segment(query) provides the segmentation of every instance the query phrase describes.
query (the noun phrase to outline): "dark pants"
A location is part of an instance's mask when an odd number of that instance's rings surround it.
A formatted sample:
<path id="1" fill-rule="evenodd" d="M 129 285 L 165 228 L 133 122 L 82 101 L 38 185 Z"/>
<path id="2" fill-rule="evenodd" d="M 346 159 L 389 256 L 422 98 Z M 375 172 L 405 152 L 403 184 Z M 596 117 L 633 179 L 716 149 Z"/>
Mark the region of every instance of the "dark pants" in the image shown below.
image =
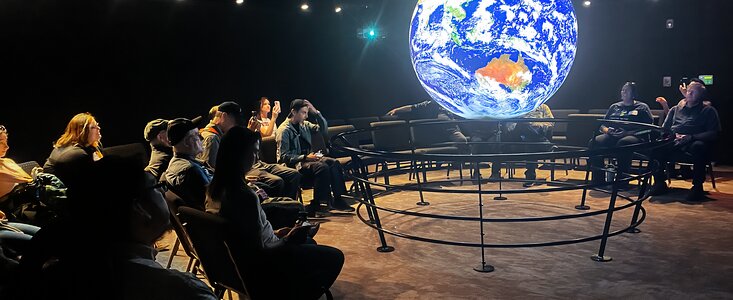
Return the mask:
<path id="1" fill-rule="evenodd" d="M 285 197 L 269 197 L 261 202 L 261 206 L 273 228 L 277 229 L 285 227 L 293 227 L 299 216 L 299 213 L 304 210 L 303 204 L 298 201 Z"/>
<path id="2" fill-rule="evenodd" d="M 698 140 L 684 145 L 675 144 L 653 151 L 653 158 L 657 160 L 662 164 L 660 168 L 654 175 L 655 182 L 662 182 L 666 181 L 666 177 L 664 173 L 667 162 L 673 166 L 677 162 L 692 162 L 693 166 L 693 185 L 702 185 L 706 178 L 706 165 L 709 161 L 709 156 L 711 148 L 710 144 Z"/>
<path id="3" fill-rule="evenodd" d="M 636 136 L 626 136 L 622 138 L 618 138 L 607 134 L 602 134 L 595 137 L 589 144 L 589 149 L 596 149 L 618 147 L 644 142 Z M 633 152 L 628 151 L 618 153 L 617 158 L 618 166 L 617 166 L 619 174 L 627 174 L 629 173 Z M 605 172 L 602 170 L 594 169 L 592 172 L 592 180 L 595 182 L 605 181 Z M 593 167 L 603 168 L 603 161 L 604 157 L 600 156 L 594 156 L 590 158 L 590 165 Z"/>
<path id="4" fill-rule="evenodd" d="M 346 192 L 345 182 L 343 176 L 342 166 L 336 159 L 324 157 L 318 161 L 308 162 L 303 162 L 299 171 L 306 181 L 313 180 L 314 194 L 312 205 L 318 205 L 322 202 L 332 204 L 334 199 L 339 200 Z"/>
<path id="5" fill-rule="evenodd" d="M 286 197 L 293 199 L 297 199 L 297 193 L 300 187 L 301 174 L 296 170 L 283 165 L 265 163 L 260 161 L 254 164 L 253 168 L 245 175 L 250 176 L 255 176 L 259 177 L 258 182 L 263 184 L 257 184 L 262 187 L 269 196 Z"/>
<path id="6" fill-rule="evenodd" d="M 253 299 L 318 299 L 335 281 L 339 275 L 344 262 L 344 254 L 338 249 L 327 246 L 307 244 L 288 245 L 275 249 L 265 251 L 262 256 L 255 259 L 245 258 L 248 262 L 242 267 L 249 276 L 244 276 L 247 288 Z"/>

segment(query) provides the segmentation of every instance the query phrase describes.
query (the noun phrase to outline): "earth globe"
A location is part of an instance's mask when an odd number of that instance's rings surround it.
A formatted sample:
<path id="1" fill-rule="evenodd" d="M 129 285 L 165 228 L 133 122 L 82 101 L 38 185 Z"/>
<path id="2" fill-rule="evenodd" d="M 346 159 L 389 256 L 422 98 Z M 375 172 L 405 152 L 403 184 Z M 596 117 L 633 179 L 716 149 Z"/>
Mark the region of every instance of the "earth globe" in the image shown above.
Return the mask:
<path id="1" fill-rule="evenodd" d="M 567 77 L 576 53 L 577 24 L 571 0 L 419 0 L 412 15 L 409 37 L 413 67 L 421 84 L 433 100 L 452 113 L 468 119 L 504 119 L 522 116 L 543 104 L 557 91 Z"/>

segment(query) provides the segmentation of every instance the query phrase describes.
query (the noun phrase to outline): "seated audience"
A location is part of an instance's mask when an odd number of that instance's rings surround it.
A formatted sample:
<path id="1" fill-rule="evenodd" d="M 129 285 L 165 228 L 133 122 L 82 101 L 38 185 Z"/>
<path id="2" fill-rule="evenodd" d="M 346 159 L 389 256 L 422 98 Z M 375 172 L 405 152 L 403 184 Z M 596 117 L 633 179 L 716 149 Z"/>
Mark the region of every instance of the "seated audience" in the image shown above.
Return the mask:
<path id="1" fill-rule="evenodd" d="M 241 269 L 255 275 L 244 277 L 245 285 L 252 298 L 285 299 L 317 299 L 331 286 L 338 276 L 344 261 L 343 253 L 336 248 L 305 243 L 311 227 L 298 224 L 294 227 L 281 232 L 278 236 L 264 213 L 257 196 L 241 175 L 252 167 L 258 152 L 258 134 L 237 126 L 224 135 L 219 149 L 218 158 L 222 163 L 215 173 L 213 181 L 209 187 L 207 204 L 209 208 L 215 207 L 219 215 L 228 220 L 235 234 L 231 243 L 234 257 Z"/>
<path id="2" fill-rule="evenodd" d="M 32 177 L 19 167 L 20 166 L 11 159 L 5 157 L 9 149 L 8 138 L 8 132 L 4 125 L 0 125 L 0 203 L 2 199 L 14 189 L 17 184 L 24 183 L 28 183 L 32 181 Z"/>
<path id="3" fill-rule="evenodd" d="M 386 114 L 389 116 L 395 116 L 406 117 L 410 119 L 428 119 L 451 120 L 455 120 L 455 115 L 448 111 L 433 100 L 428 100 L 417 103 L 403 106 L 392 109 Z M 447 132 L 451 142 L 455 142 L 458 147 L 462 147 L 468 142 L 468 138 L 462 133 L 460 128 L 456 125 L 447 127 Z"/>
<path id="4" fill-rule="evenodd" d="M 322 212 L 320 208 L 321 201 L 328 205 L 330 209 L 345 211 L 355 211 L 342 198 L 346 191 L 341 164 L 335 159 L 316 154 L 311 151 L 313 133 L 323 135 L 327 140 L 327 124 L 325 119 L 315 107 L 307 100 L 297 99 L 291 102 L 291 117 L 281 124 L 276 135 L 278 161 L 298 170 L 306 179 L 314 181 L 314 197 L 307 209 L 310 216 L 315 216 L 317 212 L 323 215 L 328 214 Z M 309 113 L 313 114 L 317 121 L 317 125 L 306 120 Z"/>
<path id="5" fill-rule="evenodd" d="M 653 117 L 647 104 L 636 100 L 638 99 L 637 87 L 634 82 L 627 82 L 622 86 L 621 93 L 621 101 L 611 105 L 608 110 L 604 119 L 611 120 L 626 121 L 649 124 L 653 124 Z M 602 133 L 591 140 L 589 147 L 591 149 L 608 148 L 625 146 L 633 144 L 637 144 L 649 139 L 649 134 L 643 134 L 645 128 L 632 124 L 610 123 L 603 123 L 599 130 Z M 590 158 L 590 163 L 593 168 L 592 173 L 592 184 L 598 184 L 605 182 L 605 172 L 600 168 L 604 168 L 602 156 L 595 156 Z M 620 174 L 628 174 L 631 165 L 632 153 L 626 152 L 617 156 L 617 171 Z"/>
<path id="6" fill-rule="evenodd" d="M 67 187 L 72 188 L 79 183 L 84 181 L 88 176 L 88 169 L 92 166 L 94 162 L 102 158 L 101 145 L 101 127 L 90 113 L 81 113 L 74 116 L 66 127 L 65 131 L 59 139 L 55 142 L 53 150 L 43 167 L 44 172 L 56 175 Z"/>
<path id="7" fill-rule="evenodd" d="M 196 123 L 191 120 L 183 118 L 178 118 L 168 122 L 167 132 L 168 138 L 173 148 L 173 156 L 166 171 L 161 175 L 161 180 L 165 181 L 173 192 L 179 196 L 184 201 L 186 206 L 204 210 L 204 205 L 206 188 L 210 182 L 213 175 L 213 170 L 206 164 L 195 159 L 195 157 L 203 151 L 202 141 Z M 197 117 L 196 122 L 200 121 Z"/>
<path id="8" fill-rule="evenodd" d="M 46 255 L 31 255 L 22 257 L 20 277 L 13 299 L 217 299 L 209 287 L 192 274 L 162 267 L 155 259 L 156 252 L 151 245 L 169 227 L 170 215 L 167 204 L 152 175 L 144 171 L 140 158 L 121 158 L 109 155 L 89 169 L 91 176 L 75 190 L 70 191 L 70 197 L 83 204 L 75 217 L 41 229 L 31 242 L 38 249 L 46 250 Z M 77 231 L 82 227 L 85 234 L 68 234 Z"/>
<path id="9" fill-rule="evenodd" d="M 554 122 L 522 122 L 516 123 L 512 122 L 506 124 L 507 130 L 507 138 L 503 141 L 516 142 L 544 143 L 536 145 L 525 145 L 513 148 L 518 148 L 525 152 L 542 152 L 551 151 L 554 146 L 547 137 L 551 137 L 551 130 L 554 125 Z M 528 119 L 550 119 L 554 118 L 549 106 L 545 103 L 521 117 Z M 534 162 L 526 162 L 525 178 L 528 180 L 536 180 L 536 171 L 538 163 Z M 533 186 L 534 182 L 525 182 L 522 186 L 527 187 Z M 500 167 L 492 167 L 492 172 L 500 173 Z"/>
<path id="10" fill-rule="evenodd" d="M 234 126 L 239 126 L 243 125 L 244 119 L 241 108 L 236 102 L 228 101 L 210 109 L 210 115 L 213 111 L 213 116 L 210 121 L 200 132 L 203 139 L 203 152 L 196 157 L 201 161 L 208 163 L 209 166 L 215 167 L 217 158 L 216 156 L 221 138 L 221 136 Z"/>
<path id="11" fill-rule="evenodd" d="M 151 151 L 149 163 L 145 170 L 154 176 L 158 181 L 167 168 L 173 156 L 173 151 L 169 140 L 167 134 L 168 120 L 161 119 L 157 119 L 152 121 L 148 122 L 144 130 L 144 138 L 150 143 Z"/>
<path id="12" fill-rule="evenodd" d="M 706 199 L 702 185 L 705 180 L 706 165 L 710 160 L 710 153 L 713 143 L 717 140 L 719 132 L 722 130 L 717 110 L 713 106 L 704 104 L 703 100 L 706 96 L 706 88 L 704 84 L 697 82 L 691 82 L 686 88 L 685 106 L 675 105 L 669 112 L 662 127 L 674 135 L 674 144 L 665 148 L 654 151 L 655 156 L 663 165 L 654 175 L 654 184 L 651 191 L 652 195 L 659 195 L 667 192 L 666 178 L 664 171 L 666 162 L 673 164 L 679 160 L 692 160 L 693 166 L 693 185 L 686 199 L 688 201 L 700 201 Z"/>
<path id="13" fill-rule="evenodd" d="M 258 111 L 256 115 L 256 120 L 258 123 L 258 130 L 262 137 L 274 136 L 277 126 L 276 122 L 279 115 L 281 111 L 280 102 L 275 100 L 274 105 L 275 106 L 271 106 L 270 100 L 266 97 L 262 97 L 258 102 Z M 271 113 L 271 119 L 269 114 Z"/>

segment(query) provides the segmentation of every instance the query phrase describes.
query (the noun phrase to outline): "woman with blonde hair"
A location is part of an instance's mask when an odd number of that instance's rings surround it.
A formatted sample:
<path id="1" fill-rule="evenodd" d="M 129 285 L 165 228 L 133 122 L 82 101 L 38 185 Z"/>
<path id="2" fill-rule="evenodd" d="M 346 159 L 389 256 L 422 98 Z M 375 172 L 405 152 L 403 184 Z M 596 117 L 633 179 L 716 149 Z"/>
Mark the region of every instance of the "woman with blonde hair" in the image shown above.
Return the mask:
<path id="1" fill-rule="evenodd" d="M 67 125 L 65 131 L 61 136 L 54 144 L 54 149 L 44 165 L 44 172 L 56 175 L 67 187 L 72 188 L 83 178 L 88 175 L 85 171 L 95 162 L 102 158 L 101 146 L 100 142 L 101 138 L 101 128 L 95 118 L 89 113 L 81 113 L 74 116 Z"/>

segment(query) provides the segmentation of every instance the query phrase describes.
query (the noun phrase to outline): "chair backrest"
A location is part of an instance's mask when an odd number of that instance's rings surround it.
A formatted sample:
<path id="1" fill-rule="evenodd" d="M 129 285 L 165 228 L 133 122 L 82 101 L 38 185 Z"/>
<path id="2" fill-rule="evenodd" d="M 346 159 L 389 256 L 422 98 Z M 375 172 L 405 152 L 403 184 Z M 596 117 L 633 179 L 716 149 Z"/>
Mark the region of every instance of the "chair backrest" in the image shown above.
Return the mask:
<path id="1" fill-rule="evenodd" d="M 184 225 L 181 221 L 178 215 L 178 210 L 180 206 L 184 204 L 184 201 L 172 191 L 169 190 L 165 192 L 164 196 L 169 208 L 170 214 L 170 218 L 171 224 L 186 254 L 191 258 L 198 259 L 198 257 L 192 245 L 190 238 L 184 228 Z"/>
<path id="2" fill-rule="evenodd" d="M 400 116 L 394 115 L 383 115 L 378 117 L 379 119 L 379 121 L 392 121 L 401 120 Z"/>
<path id="3" fill-rule="evenodd" d="M 605 117 L 605 115 L 608 110 L 607 108 L 605 109 L 589 109 L 587 113 L 590 114 L 603 114 Z"/>
<path id="4" fill-rule="evenodd" d="M 568 116 L 569 122 L 570 122 L 566 132 L 567 140 L 567 145 L 583 147 L 587 147 L 591 138 L 593 138 L 598 131 L 601 124 L 601 122 L 597 120 L 604 118 L 606 114 L 572 114 Z"/>
<path id="5" fill-rule="evenodd" d="M 581 111 L 578 109 L 553 109 L 552 112 L 554 118 L 567 119 L 570 114 L 576 114 Z M 567 129 L 567 122 L 556 122 L 552 129 L 554 135 L 565 136 Z"/>
<path id="6" fill-rule="evenodd" d="M 651 112 L 655 120 L 655 124 L 661 126 L 663 123 L 666 116 L 663 109 L 652 109 Z"/>
<path id="7" fill-rule="evenodd" d="M 451 146 L 449 145 L 437 145 L 435 144 L 449 142 L 450 138 L 448 134 L 449 127 L 454 127 L 457 125 L 445 124 L 428 124 L 431 122 L 438 122 L 443 121 L 438 119 L 421 119 L 410 121 L 410 132 L 413 143 L 416 148 L 429 147 L 440 147 Z"/>
<path id="8" fill-rule="evenodd" d="M 266 163 L 272 164 L 277 163 L 277 144 L 274 136 L 270 136 L 262 139 L 260 146 L 260 160 Z"/>
<path id="9" fill-rule="evenodd" d="M 40 166 L 37 161 L 28 161 L 26 162 L 25 162 L 18 164 L 19 167 L 28 174 L 31 174 L 32 170 L 37 167 L 41 167 Z"/>
<path id="10" fill-rule="evenodd" d="M 188 207 L 179 207 L 179 215 L 185 225 L 185 229 L 191 238 L 194 247 L 197 252 L 206 277 L 211 284 L 235 291 L 241 294 L 247 294 L 242 275 L 233 258 L 226 240 L 228 232 L 228 228 L 226 220 L 218 216 Z"/>
<path id="11" fill-rule="evenodd" d="M 369 117 L 351 118 L 347 119 L 347 123 L 353 125 L 355 129 L 367 129 L 371 127 L 370 124 L 373 122 L 378 122 L 380 118 L 376 117 Z M 372 142 L 372 138 L 371 134 L 367 131 L 368 132 L 363 132 L 356 135 L 356 137 L 359 141 L 360 145 L 371 144 Z"/>
<path id="12" fill-rule="evenodd" d="M 327 121 L 329 128 L 333 126 L 336 126 L 347 125 L 347 123 L 345 119 L 334 119 L 332 120 L 327 120 Z"/>
<path id="13" fill-rule="evenodd" d="M 386 151 L 409 150 L 410 146 L 409 142 L 410 138 L 410 130 L 408 126 L 406 126 L 407 122 L 402 120 L 397 121 L 383 121 L 371 123 L 371 127 L 375 129 L 371 133 L 375 150 Z M 380 129 L 381 128 L 389 127 L 394 125 L 395 127 Z"/>
<path id="14" fill-rule="evenodd" d="M 337 126 L 329 127 L 328 132 L 330 139 L 332 139 L 337 135 L 341 133 L 355 130 L 354 126 L 350 125 L 343 125 Z M 357 138 L 354 134 L 345 136 L 346 140 L 350 146 L 357 147 L 359 146 L 359 142 Z M 329 153 L 331 157 L 344 157 L 349 156 L 345 153 L 334 151 L 332 148 Z M 339 145 L 345 146 L 344 142 L 341 138 L 335 141 Z M 330 145 L 334 141 L 329 141 Z"/>

